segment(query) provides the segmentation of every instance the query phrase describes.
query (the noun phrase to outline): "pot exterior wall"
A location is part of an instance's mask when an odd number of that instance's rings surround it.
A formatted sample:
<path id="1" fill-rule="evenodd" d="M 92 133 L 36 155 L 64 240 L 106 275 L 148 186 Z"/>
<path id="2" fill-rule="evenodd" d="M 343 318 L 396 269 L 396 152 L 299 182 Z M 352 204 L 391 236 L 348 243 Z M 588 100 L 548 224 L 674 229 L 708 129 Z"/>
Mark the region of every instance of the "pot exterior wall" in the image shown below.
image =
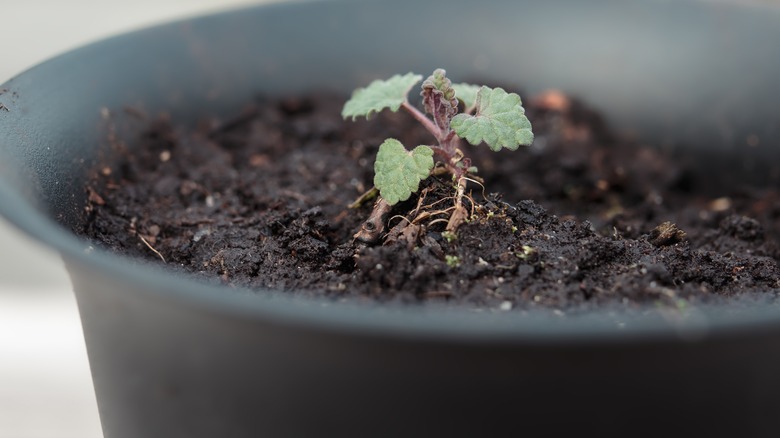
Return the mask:
<path id="1" fill-rule="evenodd" d="M 67 259 L 79 303 L 105 438 L 163 437 L 352 436 L 392 437 L 405 436 L 494 436 L 505 430 L 529 436 L 666 436 L 775 436 L 780 424 L 780 379 L 775 371 L 780 361 L 780 343 L 775 335 L 736 337 L 729 339 L 627 344 L 544 345 L 501 343 L 493 344 L 428 340 L 404 341 L 357 333 L 316 331 L 263 320 L 244 320 L 203 307 L 160 298 L 152 291 L 140 291 Z"/>
<path id="2" fill-rule="evenodd" d="M 298 93 L 322 87 L 343 92 L 377 78 L 411 70 L 422 73 L 445 66 L 457 80 L 480 79 L 524 87 L 523 96 L 554 86 L 579 96 L 603 112 L 616 127 L 636 133 L 640 140 L 677 147 L 696 159 L 712 187 L 739 181 L 778 181 L 763 170 L 780 158 L 780 112 L 778 108 L 780 13 L 777 8 L 730 5 L 725 2 L 628 0 L 500 1 L 485 2 L 396 0 L 327 2 L 269 6 L 163 26 L 101 42 L 45 63 L 0 86 L 9 90 L 0 100 L 10 111 L 0 113 L 0 212 L 21 228 L 63 252 L 77 294 L 105 437 L 308 436 L 489 436 L 507 428 L 524 435 L 667 436 L 776 436 L 780 426 L 780 332 L 777 328 L 689 341 L 674 337 L 648 341 L 565 343 L 442 340 L 307 328 L 270 312 L 250 316 L 182 297 L 189 283 L 173 281 L 153 287 L 140 286 L 144 270 L 100 250 L 86 256 L 87 243 L 69 237 L 63 228 L 78 229 L 83 218 L 84 182 L 110 149 L 102 107 L 117 115 L 126 104 L 154 113 L 165 110 L 176 120 L 193 122 L 208 112 L 233 111 L 251 95 Z M 761 140 L 747 152 L 743 140 L 750 135 Z M 432 17 L 452 31 L 430 25 Z"/>

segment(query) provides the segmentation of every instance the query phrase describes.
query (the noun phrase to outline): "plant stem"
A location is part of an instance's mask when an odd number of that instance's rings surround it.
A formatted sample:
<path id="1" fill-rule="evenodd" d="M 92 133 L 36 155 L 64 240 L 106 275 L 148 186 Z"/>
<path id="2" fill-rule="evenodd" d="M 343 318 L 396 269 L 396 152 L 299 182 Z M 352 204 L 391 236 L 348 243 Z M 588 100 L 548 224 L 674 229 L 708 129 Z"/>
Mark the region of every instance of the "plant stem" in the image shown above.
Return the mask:
<path id="1" fill-rule="evenodd" d="M 434 156 L 440 161 L 448 165 L 451 155 L 448 150 L 444 147 L 440 145 L 428 145 L 434 152 Z"/>
<path id="2" fill-rule="evenodd" d="M 442 141 L 443 134 L 440 129 L 440 128 L 435 125 L 433 121 L 428 118 L 427 116 L 406 101 L 402 103 L 402 108 L 406 110 L 410 114 L 428 130 L 438 141 Z"/>
<path id="3" fill-rule="evenodd" d="M 454 202 L 454 209 L 446 226 L 446 230 L 450 232 L 456 232 L 460 225 L 465 221 L 468 216 L 468 212 L 463 205 L 463 199 L 465 192 L 467 181 L 462 175 L 457 178 L 457 187 Z"/>
<path id="4" fill-rule="evenodd" d="M 431 146 L 435 154 L 445 165 L 456 178 L 461 178 L 465 173 L 465 169 L 457 168 L 454 158 L 457 153 L 457 148 L 459 140 L 454 131 L 450 130 L 444 131 L 433 121 L 420 111 L 405 101 L 401 106 L 420 123 L 435 137 L 439 144 L 438 146 Z"/>
<path id="5" fill-rule="evenodd" d="M 385 220 L 392 207 L 380 196 L 375 203 L 374 207 L 371 214 L 367 220 L 362 224 L 360 229 L 353 237 L 357 240 L 368 244 L 372 244 L 378 241 L 385 229 Z"/>

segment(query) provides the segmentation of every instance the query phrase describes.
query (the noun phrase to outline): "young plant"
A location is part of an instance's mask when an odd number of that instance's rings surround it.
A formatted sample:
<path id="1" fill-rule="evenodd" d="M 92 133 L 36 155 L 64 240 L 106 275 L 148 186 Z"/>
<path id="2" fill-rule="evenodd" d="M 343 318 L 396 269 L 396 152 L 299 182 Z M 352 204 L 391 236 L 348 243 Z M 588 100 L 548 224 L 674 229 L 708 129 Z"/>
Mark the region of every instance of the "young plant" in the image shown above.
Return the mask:
<path id="1" fill-rule="evenodd" d="M 376 242 L 384 229 L 384 218 L 394 204 L 406 200 L 419 189 L 420 182 L 430 176 L 435 167 L 435 160 L 439 162 L 443 171 L 452 175 L 456 187 L 455 206 L 447 225 L 447 231 L 454 232 L 465 219 L 467 212 L 462 202 L 469 174 L 477 171 L 459 147 L 461 137 L 474 146 L 484 143 L 496 152 L 504 148 L 515 150 L 521 145 L 530 145 L 533 140 L 531 125 L 525 114 L 519 95 L 496 88 L 461 83 L 453 85 L 443 69 L 438 69 L 422 83 L 421 89 L 423 112 L 409 103 L 407 96 L 412 87 L 422 79 L 421 75 L 410 73 L 394 76 L 387 80 L 376 80 L 367 87 L 355 90 L 341 112 L 344 118 L 370 117 L 374 114 L 386 109 L 396 112 L 402 108 L 426 128 L 437 141 L 433 144 L 419 145 L 410 150 L 396 139 L 388 138 L 380 145 L 374 166 L 374 185 L 380 194 L 371 216 L 363 225 L 356 238 L 369 243 Z M 465 109 L 459 113 L 459 100 Z"/>

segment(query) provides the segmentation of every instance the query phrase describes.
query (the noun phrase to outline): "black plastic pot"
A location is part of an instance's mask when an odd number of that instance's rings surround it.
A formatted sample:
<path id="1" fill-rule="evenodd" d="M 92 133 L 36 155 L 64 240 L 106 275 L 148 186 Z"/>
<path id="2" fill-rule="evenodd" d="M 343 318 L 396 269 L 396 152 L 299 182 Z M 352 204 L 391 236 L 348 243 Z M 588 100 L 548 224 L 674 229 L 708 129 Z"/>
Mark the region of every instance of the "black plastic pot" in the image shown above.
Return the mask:
<path id="1" fill-rule="evenodd" d="M 206 114 L 233 111 L 252 94 L 299 94 L 319 87 L 346 91 L 375 78 L 406 71 L 426 72 L 443 65 L 454 75 L 523 85 L 526 96 L 551 86 L 576 94 L 604 112 L 613 125 L 655 145 L 674 148 L 698 160 L 711 189 L 733 182 L 776 183 L 769 166 L 780 158 L 780 8 L 712 1 L 496 1 L 383 1 L 321 2 L 260 7 L 161 26 L 114 38 L 65 54 L 28 71 L 2 85 L 0 127 L 0 212 L 19 228 L 62 253 L 78 299 L 105 437 L 406 436 L 490 436 L 509 428 L 525 436 L 669 436 L 778 436 L 780 421 L 780 310 L 757 307 L 735 315 L 714 307 L 682 321 L 626 318 L 621 325 L 599 314 L 573 319 L 476 314 L 460 309 L 362 307 L 296 300 L 270 292 L 259 295 L 209 286 L 92 248 L 70 232 L 82 218 L 85 180 L 100 160 L 110 159 L 103 107 L 118 115 L 126 104 L 154 113 L 165 110 L 175 119 L 191 123 Z"/>

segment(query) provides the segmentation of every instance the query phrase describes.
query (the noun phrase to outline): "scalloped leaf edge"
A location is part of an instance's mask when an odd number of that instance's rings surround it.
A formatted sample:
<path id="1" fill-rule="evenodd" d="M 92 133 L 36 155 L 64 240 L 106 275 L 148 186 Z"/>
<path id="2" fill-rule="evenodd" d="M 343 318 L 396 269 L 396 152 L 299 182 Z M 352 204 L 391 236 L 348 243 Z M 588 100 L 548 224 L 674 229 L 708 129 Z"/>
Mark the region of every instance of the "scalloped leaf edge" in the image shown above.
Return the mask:
<path id="1" fill-rule="evenodd" d="M 463 113 L 457 115 L 452 119 L 451 127 L 457 135 L 474 145 L 484 142 L 495 152 L 505 148 L 516 151 L 520 145 L 526 146 L 532 144 L 534 136 L 530 122 L 526 116 L 520 96 L 515 93 L 508 93 L 500 87 L 494 88 L 482 86 L 477 94 L 476 103 L 476 113 L 472 115 Z"/>
<path id="2" fill-rule="evenodd" d="M 406 100 L 408 94 L 414 86 L 422 80 L 423 76 L 410 72 L 404 75 L 397 74 L 386 80 L 375 80 L 366 87 L 356 89 L 349 100 L 345 103 L 341 114 L 344 119 L 351 117 L 353 121 L 362 116 L 368 119 L 374 114 L 388 108 L 395 113 Z"/>
<path id="3" fill-rule="evenodd" d="M 399 202 L 408 200 L 411 195 L 419 190 L 419 183 L 430 175 L 430 171 L 434 166 L 433 149 L 425 145 L 418 146 L 411 151 L 407 150 L 400 141 L 389 137 L 380 146 L 374 166 L 374 184 L 382 197 L 390 206 Z"/>

